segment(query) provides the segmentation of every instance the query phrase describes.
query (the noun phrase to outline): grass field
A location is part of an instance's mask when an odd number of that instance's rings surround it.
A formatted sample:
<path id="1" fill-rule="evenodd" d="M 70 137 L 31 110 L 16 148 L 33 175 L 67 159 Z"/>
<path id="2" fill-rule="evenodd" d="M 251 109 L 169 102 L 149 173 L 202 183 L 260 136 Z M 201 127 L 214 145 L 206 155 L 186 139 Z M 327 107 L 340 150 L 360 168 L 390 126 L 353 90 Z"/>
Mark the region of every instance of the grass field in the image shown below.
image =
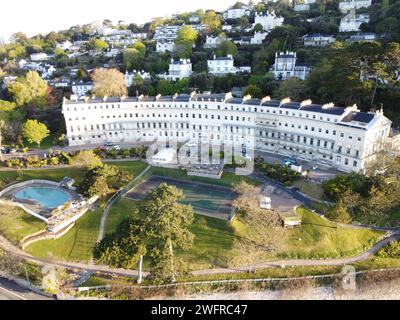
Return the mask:
<path id="1" fill-rule="evenodd" d="M 20 208 L 11 206 L 1 205 L 0 208 L 0 233 L 11 242 L 15 245 L 18 245 L 23 238 L 46 228 L 46 224 L 40 220 L 26 213 Z"/>
<path id="2" fill-rule="evenodd" d="M 324 193 L 322 186 L 319 184 L 304 180 L 298 180 L 300 181 L 295 181 L 292 186 L 299 188 L 300 192 L 301 192 L 317 200 L 324 200 L 326 201 L 327 199 Z"/>
<path id="3" fill-rule="evenodd" d="M 289 230 L 289 239 L 285 245 L 285 249 L 277 255 L 281 257 L 302 258 L 333 258 L 354 255 L 371 246 L 380 237 L 379 233 L 361 229 L 337 227 L 332 223 L 328 222 L 310 211 L 300 208 L 298 212 L 302 215 L 303 225 L 299 229 Z M 181 257 L 190 264 L 193 269 L 217 267 L 225 266 L 231 255 L 233 242 L 236 237 L 241 236 L 246 228 L 238 228 L 235 223 L 203 216 L 196 215 L 195 221 L 190 228 L 195 235 L 195 244 L 190 252 L 177 252 Z M 46 240 L 35 243 L 28 247 L 27 251 L 39 257 L 56 257 L 60 259 L 80 261 L 86 261 L 90 259 L 92 254 L 92 249 L 97 240 L 102 210 L 100 209 L 86 215 L 79 220 L 74 228 L 58 240 Z M 3 210 L 4 215 L 0 216 L 0 231 L 8 238 L 15 243 L 25 236 L 44 228 L 44 224 L 21 211 Z M 9 177 L 19 177 L 19 180 L 38 179 L 36 178 L 58 181 L 67 176 L 74 177 L 78 182 L 83 176 L 83 171 L 76 168 L 58 168 L 42 170 L 28 170 L 21 173 L 14 171 L 0 171 L 0 180 Z M 151 173 L 189 181 L 196 181 L 231 187 L 243 178 L 225 172 L 221 180 L 214 180 L 205 178 L 189 177 L 183 171 L 169 169 L 153 168 Z M 124 199 L 117 202 L 112 209 L 106 224 L 106 233 L 114 231 L 118 224 L 129 215 L 135 202 Z M 112 164 L 129 171 L 136 177 L 146 166 L 145 162 L 113 162 Z M 244 178 L 249 182 L 257 183 L 250 179 Z M 196 193 L 196 189 L 191 192 Z"/>
<path id="4" fill-rule="evenodd" d="M 299 213 L 302 217 L 303 223 L 299 229 L 288 230 L 288 239 L 282 251 L 277 253 L 275 257 L 290 258 L 307 258 L 311 259 L 328 258 L 334 258 L 354 255 L 368 248 L 378 241 L 381 233 L 362 229 L 339 227 L 323 219 L 316 214 L 303 208 L 299 208 Z M 195 236 L 194 247 L 188 252 L 178 252 L 178 255 L 194 269 L 218 267 L 226 267 L 231 256 L 234 239 L 245 234 L 247 226 L 240 221 L 235 220 L 231 223 L 227 221 L 204 216 L 196 215 L 194 223 L 189 227 Z M 128 216 L 134 205 L 133 201 L 122 199 L 115 204 L 111 211 L 105 228 L 108 233 L 114 231 L 120 222 Z"/>
<path id="5" fill-rule="evenodd" d="M 148 165 L 147 163 L 139 161 L 119 161 L 121 162 L 115 161 L 111 161 L 113 162 L 105 162 L 109 165 L 113 165 L 116 166 L 120 169 L 126 171 L 127 171 L 134 177 L 135 177 L 143 171 Z"/>
<path id="6" fill-rule="evenodd" d="M 193 269 L 210 268 L 214 266 L 225 266 L 228 259 L 233 242 L 236 236 L 230 223 L 227 221 L 199 215 L 195 215 L 194 223 L 190 227 L 190 231 L 195 235 L 194 246 L 189 252 L 178 251 L 177 256 L 181 258 L 190 265 Z M 135 204 L 133 200 L 122 199 L 115 203 L 109 214 L 106 224 L 106 234 L 114 232 L 119 224 L 130 215 Z"/>
<path id="7" fill-rule="evenodd" d="M 0 180 L 16 181 L 23 181 L 35 179 L 49 180 L 58 182 L 65 177 L 70 177 L 75 179 L 77 183 L 81 181 L 84 177 L 84 170 L 79 168 L 73 167 L 69 167 L 65 168 L 54 168 L 34 170 L 11 170 L 13 171 L 4 170 L 0 171 Z"/>
<path id="8" fill-rule="evenodd" d="M 78 184 L 84 178 L 85 170 L 81 168 L 73 167 L 60 168 L 54 167 L 54 168 L 31 170 L 0 170 L 0 180 L 7 180 L 14 181 L 12 180 L 24 181 L 34 179 L 39 179 L 55 181 L 59 181 L 66 177 L 70 177 L 75 179 Z M 147 164 L 143 162 L 137 161 L 131 161 L 127 162 L 111 162 L 107 164 L 118 166 L 121 169 L 130 172 L 134 176 L 135 176 L 146 168 Z"/>
<path id="9" fill-rule="evenodd" d="M 155 175 L 168 177 L 178 179 L 191 181 L 198 182 L 208 183 L 218 185 L 229 187 L 233 187 L 239 183 L 243 180 L 250 184 L 257 185 L 261 184 L 258 181 L 245 176 L 238 176 L 232 173 L 228 172 L 224 172 L 220 180 L 208 178 L 193 176 L 188 176 L 185 171 L 177 169 L 173 169 L 157 167 L 152 167 L 152 174 Z"/>
<path id="10" fill-rule="evenodd" d="M 298 258 L 335 258 L 354 255 L 370 247 L 379 240 L 382 233 L 368 230 L 349 227 L 339 227 L 335 224 L 327 221 L 319 216 L 303 208 L 299 208 L 298 212 L 302 217 L 302 224 L 301 228 L 291 230 L 289 239 L 283 252 L 278 254 L 283 257 Z"/>
<path id="11" fill-rule="evenodd" d="M 148 179 L 139 185 L 131 192 L 127 194 L 127 197 L 134 200 L 141 200 L 151 190 L 164 182 L 170 185 L 175 186 L 183 191 L 185 195 L 185 199 L 180 202 L 192 205 L 195 213 L 227 220 L 231 213 L 234 196 L 233 190 L 225 187 L 201 183 L 194 183 L 191 181 L 179 180 L 165 177 L 153 176 Z"/>
<path id="12" fill-rule="evenodd" d="M 91 259 L 92 255 L 92 250 L 97 241 L 99 233 L 100 221 L 103 210 L 99 209 L 95 211 L 91 211 L 84 215 L 68 233 L 62 237 L 56 240 L 44 240 L 34 243 L 26 248 L 26 251 L 37 257 L 46 258 L 53 258 L 71 261 L 87 261 Z"/>

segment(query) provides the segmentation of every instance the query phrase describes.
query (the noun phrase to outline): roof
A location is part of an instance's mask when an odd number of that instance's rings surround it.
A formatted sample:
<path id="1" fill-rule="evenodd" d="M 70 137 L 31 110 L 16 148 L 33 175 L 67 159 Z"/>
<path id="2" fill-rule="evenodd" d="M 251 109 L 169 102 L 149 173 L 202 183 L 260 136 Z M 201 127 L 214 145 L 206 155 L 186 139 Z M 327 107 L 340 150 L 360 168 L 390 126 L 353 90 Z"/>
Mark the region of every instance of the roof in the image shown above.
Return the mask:
<path id="1" fill-rule="evenodd" d="M 304 36 L 304 38 L 308 38 L 321 37 L 332 37 L 332 35 L 324 34 L 316 33 L 314 34 L 308 34 Z"/>
<path id="2" fill-rule="evenodd" d="M 367 124 L 373 120 L 375 116 L 376 115 L 372 113 L 354 112 L 355 111 L 351 112 L 341 121 L 344 122 L 353 122 L 353 121 L 357 122 L 366 123 Z"/>
<path id="3" fill-rule="evenodd" d="M 195 101 L 200 101 L 205 100 L 214 101 L 223 102 L 225 99 L 226 95 L 225 93 L 222 93 L 218 94 L 197 94 L 193 96 L 192 100 Z"/>
<path id="4" fill-rule="evenodd" d="M 279 108 L 280 104 L 280 100 L 269 100 L 264 102 L 263 101 L 262 106 L 275 107 Z"/>
<path id="5" fill-rule="evenodd" d="M 226 93 L 203 93 L 201 94 L 195 94 L 192 96 L 186 94 L 171 96 L 163 96 L 153 97 L 143 96 L 139 97 L 117 98 L 108 98 L 104 100 L 101 98 L 93 98 L 89 99 L 81 98 L 77 100 L 65 100 L 65 104 L 105 103 L 116 102 L 182 102 L 197 101 L 224 102 L 226 98 Z M 262 102 L 262 100 L 254 98 L 246 99 L 232 97 L 226 100 L 226 104 L 249 105 L 287 109 L 326 114 L 337 116 L 342 116 L 345 112 L 345 108 L 339 107 L 332 104 L 323 105 L 310 103 L 303 105 L 299 102 L 291 101 L 281 104 L 281 100 L 273 99 Z M 367 113 L 352 111 L 342 119 L 342 125 L 348 125 L 352 122 L 368 123 L 372 121 L 375 115 L 372 113 Z"/>
<path id="6" fill-rule="evenodd" d="M 314 112 L 327 114 L 338 115 L 338 116 L 342 115 L 345 111 L 345 109 L 341 107 L 334 106 L 330 107 L 323 107 L 322 105 L 314 104 L 308 104 L 310 105 L 306 105 L 300 108 L 300 110 L 311 112 Z"/>

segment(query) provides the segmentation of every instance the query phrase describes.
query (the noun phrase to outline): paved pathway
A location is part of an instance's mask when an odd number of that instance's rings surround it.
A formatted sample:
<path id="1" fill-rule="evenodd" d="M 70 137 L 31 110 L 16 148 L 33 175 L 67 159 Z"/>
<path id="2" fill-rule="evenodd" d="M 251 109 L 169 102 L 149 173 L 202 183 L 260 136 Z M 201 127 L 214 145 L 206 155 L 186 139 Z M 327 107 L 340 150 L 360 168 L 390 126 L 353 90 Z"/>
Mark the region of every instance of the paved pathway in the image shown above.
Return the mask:
<path id="1" fill-rule="evenodd" d="M 0 276 L 0 300 L 51 300 L 48 296 L 36 293 L 12 280 L 9 279 L 2 276 Z"/>
<path id="2" fill-rule="evenodd" d="M 355 256 L 336 259 L 313 260 L 309 259 L 301 259 L 275 260 L 257 264 L 228 269 L 229 268 L 210 269 L 194 271 L 193 275 L 227 274 L 225 273 L 240 273 L 248 271 L 276 267 L 310 266 L 332 266 L 344 265 L 366 260 L 369 258 L 382 248 L 394 240 L 400 240 L 400 232 L 398 232 L 386 237 L 366 251 Z M 109 266 L 100 265 L 51 260 L 34 257 L 11 244 L 8 240 L 1 236 L 0 237 L 0 247 L 7 251 L 12 253 L 18 257 L 42 265 L 53 265 L 73 269 L 109 274 L 126 277 L 137 278 L 138 272 L 134 270 L 116 269 L 108 267 Z M 142 276 L 149 275 L 145 271 Z"/>
<path id="3" fill-rule="evenodd" d="M 140 173 L 128 186 L 122 189 L 115 194 L 114 194 L 112 198 L 109 199 L 103 212 L 100 225 L 100 230 L 99 234 L 98 241 L 100 241 L 104 238 L 105 228 L 105 224 L 108 217 L 110 211 L 114 203 L 129 192 L 132 188 L 132 185 L 136 185 L 134 184 L 143 177 L 143 176 L 151 167 L 152 166 L 148 165 L 145 170 Z"/>

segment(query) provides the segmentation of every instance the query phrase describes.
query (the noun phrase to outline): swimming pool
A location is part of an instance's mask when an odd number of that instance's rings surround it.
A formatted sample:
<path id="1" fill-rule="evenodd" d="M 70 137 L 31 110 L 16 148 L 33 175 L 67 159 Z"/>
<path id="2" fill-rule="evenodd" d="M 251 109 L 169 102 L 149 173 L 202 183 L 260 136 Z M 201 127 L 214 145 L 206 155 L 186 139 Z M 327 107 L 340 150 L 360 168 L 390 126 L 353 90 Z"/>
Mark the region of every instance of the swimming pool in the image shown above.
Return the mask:
<path id="1" fill-rule="evenodd" d="M 49 209 L 57 208 L 59 206 L 63 204 L 71 199 L 70 195 L 66 192 L 62 190 L 56 188 L 46 187 L 28 187 L 19 191 L 15 194 L 15 198 L 21 200 L 32 200 L 38 203 L 43 207 Z"/>

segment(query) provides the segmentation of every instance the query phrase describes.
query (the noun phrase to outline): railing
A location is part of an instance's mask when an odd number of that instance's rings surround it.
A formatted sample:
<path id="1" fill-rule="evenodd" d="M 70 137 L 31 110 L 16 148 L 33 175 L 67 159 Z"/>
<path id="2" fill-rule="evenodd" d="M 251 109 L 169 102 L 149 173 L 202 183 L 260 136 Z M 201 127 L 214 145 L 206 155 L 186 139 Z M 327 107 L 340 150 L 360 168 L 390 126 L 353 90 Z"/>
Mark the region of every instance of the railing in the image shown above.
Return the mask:
<path id="1" fill-rule="evenodd" d="M 244 279 L 234 279 L 216 280 L 202 281 L 182 282 L 160 285 L 114 285 L 93 286 L 79 287 L 74 289 L 80 292 L 88 291 L 93 290 L 108 290 L 113 288 L 130 289 L 136 288 L 137 289 L 152 289 L 175 288 L 185 286 L 192 286 L 217 285 L 236 284 L 245 283 L 263 283 L 282 282 L 286 282 L 300 280 L 313 280 L 328 279 L 337 278 L 345 275 L 346 277 L 359 275 L 371 273 L 386 272 L 396 271 L 400 271 L 400 268 L 392 268 L 390 269 L 384 269 L 368 270 L 353 272 L 345 273 L 338 273 L 321 275 L 305 276 L 300 277 L 278 278 L 266 278 Z"/>

